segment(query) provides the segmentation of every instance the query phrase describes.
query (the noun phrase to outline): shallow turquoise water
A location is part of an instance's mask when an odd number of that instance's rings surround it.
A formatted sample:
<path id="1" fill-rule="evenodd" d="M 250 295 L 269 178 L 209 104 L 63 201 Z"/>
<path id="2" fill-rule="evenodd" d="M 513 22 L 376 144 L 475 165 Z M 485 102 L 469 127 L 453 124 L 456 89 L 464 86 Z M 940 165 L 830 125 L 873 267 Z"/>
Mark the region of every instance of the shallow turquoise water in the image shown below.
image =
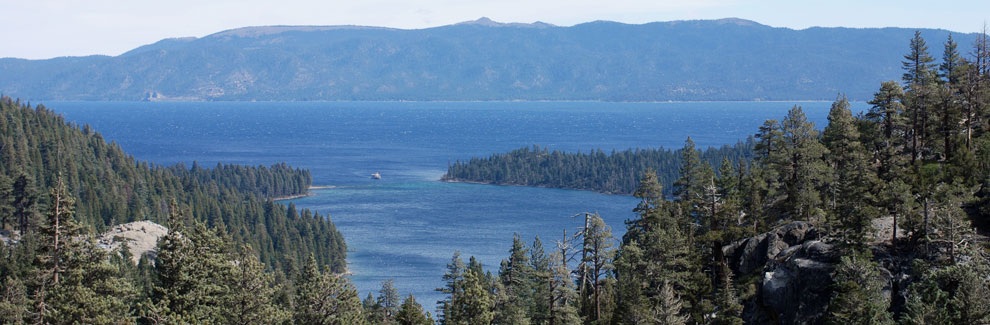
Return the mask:
<path id="1" fill-rule="evenodd" d="M 297 206 L 329 213 L 349 245 L 349 270 L 362 296 L 377 289 L 382 280 L 393 277 L 401 294 L 414 293 L 429 311 L 431 302 L 441 298 L 432 290 L 440 285 L 445 266 L 456 249 L 466 257 L 473 255 L 494 272 L 510 246 L 513 232 L 530 241 L 538 235 L 550 249 L 566 227 L 571 234 L 582 223 L 570 216 L 586 211 L 599 212 L 620 238 L 636 199 L 581 191 L 437 182 L 449 162 L 537 144 L 566 151 L 658 147 L 678 148 L 689 135 L 702 147 L 733 143 L 752 134 L 766 118 L 781 118 L 794 103 L 804 107 L 809 119 L 823 126 L 830 103 L 730 102 L 674 103 L 517 102 L 437 103 L 366 102 L 292 103 L 181 103 L 59 102 L 45 104 L 78 124 L 87 123 L 139 159 L 164 164 L 197 162 L 208 167 L 218 162 L 267 165 L 284 161 L 294 166 L 311 169 L 316 185 L 333 185 L 337 188 L 314 190 L 314 196 L 293 200 Z M 384 179 L 375 182 L 369 175 L 379 171 Z M 864 103 L 854 103 L 854 111 L 867 108 Z"/>

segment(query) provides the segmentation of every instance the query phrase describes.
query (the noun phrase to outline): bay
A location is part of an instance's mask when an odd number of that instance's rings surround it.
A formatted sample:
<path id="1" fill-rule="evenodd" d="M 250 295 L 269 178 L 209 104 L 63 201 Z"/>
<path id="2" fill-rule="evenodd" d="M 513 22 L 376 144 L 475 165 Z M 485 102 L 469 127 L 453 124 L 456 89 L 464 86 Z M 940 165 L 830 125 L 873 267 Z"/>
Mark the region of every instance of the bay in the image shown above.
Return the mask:
<path id="1" fill-rule="evenodd" d="M 565 228 L 571 234 L 583 223 L 572 216 L 585 212 L 600 212 L 618 239 L 624 231 L 623 221 L 633 217 L 634 198 L 583 191 L 438 182 L 448 163 L 539 144 L 563 151 L 578 151 L 665 147 L 678 149 L 689 135 L 701 147 L 731 144 L 753 134 L 764 119 L 782 118 L 793 105 L 802 105 L 809 119 L 820 128 L 825 125 L 829 102 L 705 102 L 636 103 L 570 102 L 54 102 L 45 105 L 76 123 L 90 125 L 138 159 L 160 164 L 197 163 L 207 168 L 219 163 L 266 165 L 282 162 L 311 170 L 315 184 L 335 187 L 313 191 L 313 196 L 292 200 L 297 206 L 328 214 L 347 240 L 349 271 L 362 296 L 376 291 L 383 279 L 394 278 L 401 295 L 413 293 L 428 311 L 441 296 L 432 290 L 442 285 L 441 277 L 454 251 L 460 251 L 464 260 L 473 255 L 494 273 L 516 234 L 529 243 L 538 235 L 547 249 L 552 249 Z M 867 109 L 866 103 L 853 103 L 853 112 Z M 382 180 L 372 180 L 370 174 L 380 172 Z"/>

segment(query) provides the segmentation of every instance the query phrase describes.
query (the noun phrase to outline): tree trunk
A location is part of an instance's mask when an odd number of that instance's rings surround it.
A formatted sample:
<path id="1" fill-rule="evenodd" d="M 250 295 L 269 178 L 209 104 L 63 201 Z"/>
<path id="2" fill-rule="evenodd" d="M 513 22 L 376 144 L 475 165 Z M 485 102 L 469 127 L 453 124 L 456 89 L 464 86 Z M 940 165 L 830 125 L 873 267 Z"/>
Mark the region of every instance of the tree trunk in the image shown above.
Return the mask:
<path id="1" fill-rule="evenodd" d="M 926 251 L 925 254 L 930 256 L 930 246 L 928 233 L 929 227 L 929 198 L 926 196 L 924 200 L 924 207 L 923 230 L 923 234 L 925 242 Z"/>

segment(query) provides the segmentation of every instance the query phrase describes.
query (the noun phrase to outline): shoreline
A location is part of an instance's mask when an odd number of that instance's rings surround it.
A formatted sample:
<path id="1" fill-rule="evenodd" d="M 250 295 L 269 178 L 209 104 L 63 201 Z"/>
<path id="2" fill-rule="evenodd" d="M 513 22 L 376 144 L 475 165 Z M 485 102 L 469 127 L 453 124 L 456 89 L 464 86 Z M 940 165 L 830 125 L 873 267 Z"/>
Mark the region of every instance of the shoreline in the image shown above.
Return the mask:
<path id="1" fill-rule="evenodd" d="M 273 201 L 280 201 L 289 200 L 307 197 L 314 195 L 314 194 L 308 191 L 312 190 L 327 189 L 331 189 L 336 188 L 336 186 L 330 185 L 325 185 L 321 186 L 309 186 L 306 193 L 293 195 L 269 198 Z"/>
<path id="2" fill-rule="evenodd" d="M 444 179 L 442 178 L 438 181 L 448 183 L 462 183 L 469 184 L 488 185 L 505 186 L 528 187 L 538 188 L 555 189 L 565 190 L 588 191 L 606 195 L 627 196 L 632 196 L 632 194 L 628 194 L 611 192 L 605 192 L 593 189 L 582 188 L 578 188 L 556 187 L 544 185 L 521 184 L 509 183 L 501 183 L 478 181 L 458 179 Z"/>

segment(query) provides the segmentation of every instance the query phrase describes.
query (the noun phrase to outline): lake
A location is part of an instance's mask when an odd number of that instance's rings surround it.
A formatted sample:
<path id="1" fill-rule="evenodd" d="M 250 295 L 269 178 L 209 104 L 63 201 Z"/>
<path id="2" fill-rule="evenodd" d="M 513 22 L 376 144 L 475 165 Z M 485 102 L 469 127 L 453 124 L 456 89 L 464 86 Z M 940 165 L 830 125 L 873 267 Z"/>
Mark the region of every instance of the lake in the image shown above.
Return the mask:
<path id="1" fill-rule="evenodd" d="M 533 145 L 568 151 L 578 151 L 665 147 L 678 149 L 689 135 L 699 147 L 728 145 L 755 133 L 766 118 L 782 118 L 793 105 L 801 105 L 808 116 L 820 129 L 825 124 L 830 102 L 704 102 L 644 103 L 558 102 L 194 102 L 168 103 L 122 102 L 50 102 L 45 105 L 78 124 L 88 124 L 136 158 L 162 164 L 197 162 L 207 168 L 219 162 L 254 165 L 282 162 L 311 170 L 315 185 L 331 185 L 335 188 L 314 190 L 312 196 L 293 200 L 297 206 L 328 214 L 347 240 L 349 269 L 362 298 L 379 287 L 382 280 L 392 278 L 403 297 L 412 292 L 427 310 L 434 311 L 433 302 L 442 297 L 432 290 L 442 285 L 441 278 L 453 253 L 459 249 L 464 259 L 475 255 L 493 274 L 507 253 L 515 232 L 528 242 L 538 235 L 550 250 L 566 228 L 570 234 L 583 222 L 571 217 L 582 212 L 600 212 L 618 239 L 624 232 L 624 221 L 634 216 L 635 198 L 582 191 L 438 182 L 449 163 Z M 866 103 L 853 103 L 854 113 L 868 108 Z M 372 180 L 370 174 L 380 172 L 382 180 Z"/>

